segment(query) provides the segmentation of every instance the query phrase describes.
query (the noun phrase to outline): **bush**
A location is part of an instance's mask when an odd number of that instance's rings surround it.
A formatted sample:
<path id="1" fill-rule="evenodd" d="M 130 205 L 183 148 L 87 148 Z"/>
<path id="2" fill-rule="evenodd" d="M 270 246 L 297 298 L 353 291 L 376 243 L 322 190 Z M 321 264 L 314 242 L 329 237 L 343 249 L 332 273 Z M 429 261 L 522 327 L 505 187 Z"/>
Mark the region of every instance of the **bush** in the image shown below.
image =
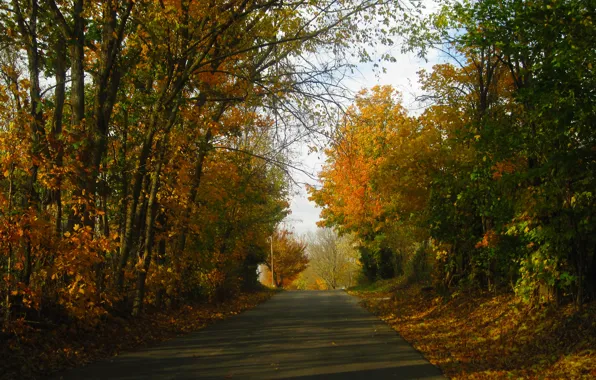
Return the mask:
<path id="1" fill-rule="evenodd" d="M 408 283 L 415 283 L 428 282 L 430 281 L 434 265 L 432 256 L 427 247 L 422 244 L 415 252 L 413 256 L 406 262 L 404 275 Z"/>

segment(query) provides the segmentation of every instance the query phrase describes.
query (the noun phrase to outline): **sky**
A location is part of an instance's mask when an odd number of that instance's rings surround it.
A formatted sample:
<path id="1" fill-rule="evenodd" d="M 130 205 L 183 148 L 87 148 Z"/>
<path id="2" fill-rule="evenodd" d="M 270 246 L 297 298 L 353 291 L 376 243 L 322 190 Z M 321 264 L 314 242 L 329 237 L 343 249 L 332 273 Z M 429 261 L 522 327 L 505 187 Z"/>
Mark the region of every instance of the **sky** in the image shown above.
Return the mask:
<path id="1" fill-rule="evenodd" d="M 422 69 L 430 70 L 439 60 L 438 56 L 431 54 L 426 61 L 417 57 L 413 53 L 403 54 L 393 52 L 397 62 L 383 64 L 386 69 L 386 73 L 375 73 L 371 64 L 359 65 L 356 74 L 344 83 L 351 91 L 357 92 L 363 88 L 368 88 L 378 85 L 391 85 L 401 93 L 404 107 L 413 114 L 420 113 L 420 105 L 415 101 L 415 97 L 422 94 L 417 72 Z M 284 227 L 294 231 L 298 235 L 302 235 L 310 231 L 314 232 L 317 228 L 316 223 L 319 219 L 320 209 L 316 207 L 314 203 L 309 201 L 304 184 L 295 187 L 295 193 L 291 200 L 291 213 L 284 222 Z M 313 173 L 318 173 L 324 163 L 325 157 L 321 152 L 308 154 L 308 149 L 306 145 L 302 145 L 297 148 L 299 155 L 299 159 L 306 171 Z M 305 174 L 294 170 L 294 180 L 300 183 L 305 183 L 314 186 L 318 185 L 316 180 L 310 178 Z"/>

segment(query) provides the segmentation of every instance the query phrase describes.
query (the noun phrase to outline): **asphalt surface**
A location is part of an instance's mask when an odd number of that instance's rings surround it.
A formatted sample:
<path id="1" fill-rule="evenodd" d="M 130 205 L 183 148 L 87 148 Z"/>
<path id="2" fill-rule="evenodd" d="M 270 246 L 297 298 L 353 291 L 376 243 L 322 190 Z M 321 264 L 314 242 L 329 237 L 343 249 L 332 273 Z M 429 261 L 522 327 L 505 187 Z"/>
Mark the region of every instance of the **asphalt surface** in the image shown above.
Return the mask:
<path id="1" fill-rule="evenodd" d="M 197 332 L 165 342 L 150 348 L 128 353 L 67 372 L 57 377 L 65 379 L 329 379 L 443 379 L 441 372 L 427 361 L 387 325 L 359 306 L 357 299 L 339 291 L 290 291 L 281 293 L 256 308 L 213 325 Z"/>

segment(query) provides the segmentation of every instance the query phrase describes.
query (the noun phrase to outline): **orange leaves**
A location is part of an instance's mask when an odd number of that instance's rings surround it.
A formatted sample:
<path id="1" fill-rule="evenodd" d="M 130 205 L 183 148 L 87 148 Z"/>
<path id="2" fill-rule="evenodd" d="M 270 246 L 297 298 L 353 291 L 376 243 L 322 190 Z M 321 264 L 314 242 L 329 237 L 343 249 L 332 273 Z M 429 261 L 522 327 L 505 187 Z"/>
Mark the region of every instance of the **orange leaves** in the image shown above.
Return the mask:
<path id="1" fill-rule="evenodd" d="M 52 269 L 51 279 L 59 294 L 59 303 L 63 305 L 70 314 L 80 320 L 93 324 L 99 322 L 98 318 L 106 313 L 105 302 L 107 302 L 106 295 L 98 293 L 96 270 L 98 265 L 102 265 L 105 259 L 105 254 L 115 248 L 113 240 L 108 237 L 94 237 L 90 228 L 77 226 L 72 233 L 65 233 L 64 239 L 60 241 L 58 251 Z"/>
<path id="2" fill-rule="evenodd" d="M 499 162 L 495 164 L 492 168 L 493 172 L 493 176 L 492 174 L 493 179 L 497 180 L 501 179 L 504 173 L 509 174 L 514 173 L 516 170 L 517 165 L 513 163 L 510 161 L 502 161 L 504 162 Z"/>
<path id="3" fill-rule="evenodd" d="M 202 85 L 207 86 L 211 86 L 215 87 L 226 83 L 230 79 L 225 73 L 219 72 L 206 71 L 199 73 L 198 78 L 202 84 Z"/>
<path id="4" fill-rule="evenodd" d="M 475 245 L 475 248 L 488 248 L 495 247 L 497 244 L 499 239 L 499 235 L 493 230 L 491 229 L 485 233 L 482 240 Z"/>
<path id="5" fill-rule="evenodd" d="M 266 265 L 271 269 L 271 260 L 273 260 L 273 271 L 277 282 L 277 286 L 283 286 L 283 283 L 291 282 L 297 275 L 305 269 L 308 262 L 308 259 L 305 252 L 306 248 L 306 244 L 298 239 L 288 230 L 277 230 L 272 237 L 273 239 L 273 251 L 265 261 Z"/>
<path id="6" fill-rule="evenodd" d="M 12 323 L 10 331 L 6 331 L 7 340 L 0 347 L 0 355 L 11 360 L 0 360 L 0 372 L 6 379 L 33 378 L 45 378 L 51 373 L 116 355 L 121 352 L 166 340 L 201 329 L 208 325 L 254 307 L 270 298 L 274 293 L 269 291 L 240 294 L 216 306 L 196 303 L 171 310 L 157 310 L 148 316 L 135 319 L 124 319 L 116 317 L 106 318 L 102 324 L 92 329 L 72 324 L 40 329 L 33 328 L 23 319 L 17 319 Z"/>
<path id="7" fill-rule="evenodd" d="M 319 190 L 310 189 L 311 199 L 324 208 L 321 214 L 328 225 L 336 225 L 349 230 L 378 231 L 384 229 L 384 223 L 394 221 L 404 216 L 409 217 L 424 208 L 428 192 L 430 168 L 420 163 L 430 161 L 428 157 L 432 151 L 429 147 L 436 143 L 437 134 L 430 129 L 422 129 L 414 118 L 408 117 L 406 112 L 399 102 L 400 98 L 390 86 L 381 87 L 377 86 L 369 90 L 362 90 L 339 129 L 336 143 L 326 151 L 329 158 L 320 175 L 324 186 Z"/>

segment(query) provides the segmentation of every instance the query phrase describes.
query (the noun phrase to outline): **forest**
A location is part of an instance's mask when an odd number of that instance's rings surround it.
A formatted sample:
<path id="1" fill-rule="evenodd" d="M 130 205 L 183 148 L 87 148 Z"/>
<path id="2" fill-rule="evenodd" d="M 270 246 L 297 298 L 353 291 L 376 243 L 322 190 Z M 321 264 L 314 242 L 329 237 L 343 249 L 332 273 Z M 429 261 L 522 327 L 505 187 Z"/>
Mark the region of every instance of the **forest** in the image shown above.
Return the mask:
<path id="1" fill-rule="evenodd" d="M 30 333 L 64 324 L 88 331 L 116 318 L 141 319 L 148 310 L 178 310 L 199 301 L 218 305 L 257 288 L 260 263 L 277 273 L 272 285 L 318 283 L 317 288 L 333 288 L 399 277 L 437 289 L 444 294 L 464 289 L 511 293 L 528 305 L 572 305 L 578 309 L 596 299 L 596 99 L 594 3 L 590 0 L 506 1 L 441 0 L 435 3 L 433 12 L 423 12 L 423 3 L 376 0 L 4 0 L 0 2 L 0 249 L 2 338 L 14 342 Z M 398 91 L 388 86 L 371 87 L 352 97 L 342 81 L 359 62 L 369 62 L 382 71 L 383 62 L 396 60 L 390 54 L 374 55 L 378 45 L 391 46 L 426 57 L 437 50 L 444 59 L 430 70 L 419 71 L 424 108 L 416 114 L 406 111 Z M 329 228 L 303 242 L 282 227 L 295 186 L 292 172 L 303 170 L 291 148 L 298 143 L 309 145 L 313 151 L 323 149 L 327 160 L 319 176 L 320 186 L 309 187 L 310 198 L 322 209 L 320 226 Z M 327 262 L 336 265 L 341 244 L 343 273 L 329 273 Z M 315 274 L 305 275 L 310 244 Z M 274 260 L 269 255 L 273 247 L 283 253 Z"/>
<path id="2" fill-rule="evenodd" d="M 93 326 L 108 314 L 139 316 L 147 304 L 159 308 L 198 299 L 220 301 L 257 285 L 257 265 L 264 261 L 277 225 L 288 214 L 291 189 L 289 145 L 322 132 L 342 94 L 336 75 L 348 67 L 348 54 L 366 57 L 366 48 L 379 28 L 370 18 L 399 19 L 398 6 L 377 1 L 191 1 L 87 1 L 3 1 L 0 10 L 1 75 L 0 92 L 0 245 L 2 272 L 3 325 L 9 329 L 14 321 L 75 321 Z M 349 50 L 350 44 L 361 44 L 362 48 Z M 325 59 L 312 60 L 317 53 Z"/>
<path id="3" fill-rule="evenodd" d="M 596 335 L 596 200 L 596 99 L 594 1 L 449 1 L 425 18 L 427 27 L 408 31 L 408 46 L 421 54 L 437 50 L 444 59 L 429 69 L 418 73 L 424 94 L 417 99 L 425 105 L 417 112 L 408 112 L 398 91 L 388 85 L 362 89 L 342 119 L 326 152 L 327 160 L 319 177 L 322 185 L 309 188 L 311 199 L 322 208 L 320 225 L 356 237 L 362 269 L 361 285 L 354 290 L 368 309 L 378 315 L 452 379 L 507 378 L 595 378 Z"/>
<path id="4" fill-rule="evenodd" d="M 572 301 L 578 306 L 596 297 L 596 197 L 595 83 L 596 41 L 592 3 L 581 1 L 526 2 L 514 0 L 452 3 L 429 17 L 427 33 L 410 35 L 412 46 L 440 50 L 448 58 L 430 71 L 419 71 L 426 107 L 417 117 L 407 113 L 398 92 L 389 87 L 378 86 L 361 92 L 347 111 L 327 152 L 327 162 L 320 176 L 323 187 L 310 189 L 312 199 L 323 208 L 321 224 L 357 235 L 364 273 L 369 280 L 405 275 L 415 280 L 427 279 L 445 290 L 467 285 L 488 290 L 509 289 L 528 302 L 541 303 Z"/>

